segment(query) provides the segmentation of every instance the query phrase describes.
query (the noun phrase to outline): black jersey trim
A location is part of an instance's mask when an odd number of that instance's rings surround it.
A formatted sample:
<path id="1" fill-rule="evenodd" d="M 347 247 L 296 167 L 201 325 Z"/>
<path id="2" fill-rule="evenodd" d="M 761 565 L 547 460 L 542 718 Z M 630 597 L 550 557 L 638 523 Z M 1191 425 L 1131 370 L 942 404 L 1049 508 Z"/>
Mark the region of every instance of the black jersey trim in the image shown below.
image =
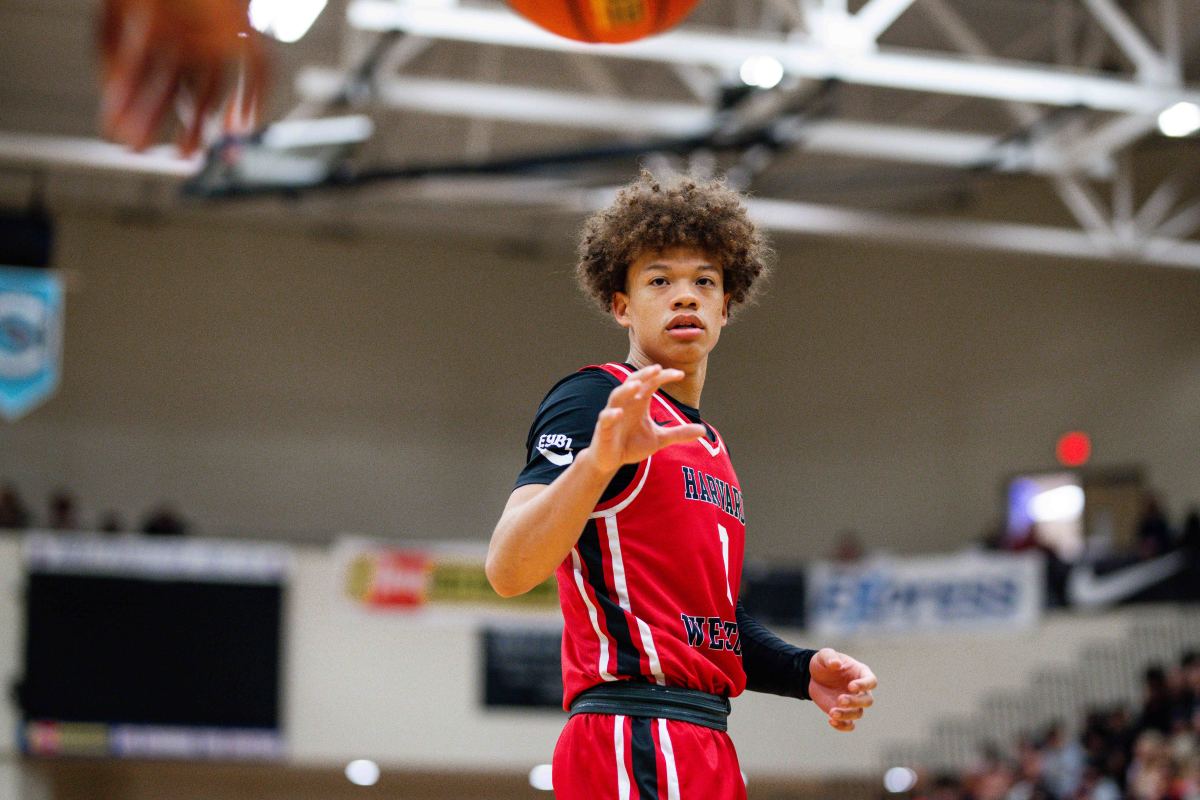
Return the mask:
<path id="1" fill-rule="evenodd" d="M 588 582 L 592 587 L 599 607 L 604 616 L 606 629 L 610 638 L 616 646 L 616 677 L 645 678 L 641 665 L 641 654 L 634 642 L 625 612 L 613 598 L 614 593 L 607 584 L 605 575 L 602 542 L 598 521 L 594 519 L 588 521 L 577 544 L 578 550 L 586 568 Z"/>
<path id="2" fill-rule="evenodd" d="M 631 727 L 631 756 L 633 777 L 638 789 L 640 800 L 659 800 L 656 751 L 651 728 L 652 719 L 648 717 L 630 717 Z"/>

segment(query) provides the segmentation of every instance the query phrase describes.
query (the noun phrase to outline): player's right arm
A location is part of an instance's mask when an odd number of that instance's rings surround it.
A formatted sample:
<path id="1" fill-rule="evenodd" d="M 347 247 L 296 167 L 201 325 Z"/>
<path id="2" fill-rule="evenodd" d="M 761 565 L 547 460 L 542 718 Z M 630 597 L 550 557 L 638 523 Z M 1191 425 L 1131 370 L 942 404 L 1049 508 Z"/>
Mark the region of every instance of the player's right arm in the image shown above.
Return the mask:
<path id="1" fill-rule="evenodd" d="M 486 563 L 486 574 L 496 593 L 508 598 L 528 591 L 549 577 L 570 552 L 606 487 L 623 465 L 637 463 L 668 445 L 706 435 L 703 426 L 695 424 L 661 428 L 650 419 L 649 408 L 653 393 L 661 386 L 685 377 L 680 370 L 665 370 L 656 364 L 634 372 L 624 383 L 613 389 L 595 424 L 589 446 L 578 453 L 567 468 L 550 483 L 521 485 L 513 491 L 492 535 Z"/>

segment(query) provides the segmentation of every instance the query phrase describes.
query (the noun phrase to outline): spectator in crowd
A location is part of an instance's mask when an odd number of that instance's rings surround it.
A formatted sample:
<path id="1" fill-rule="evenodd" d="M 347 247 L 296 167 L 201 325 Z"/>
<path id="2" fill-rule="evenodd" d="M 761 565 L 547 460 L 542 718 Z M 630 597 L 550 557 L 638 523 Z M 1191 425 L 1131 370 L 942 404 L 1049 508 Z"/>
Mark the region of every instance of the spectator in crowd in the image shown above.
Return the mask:
<path id="1" fill-rule="evenodd" d="M 143 522 L 141 529 L 143 533 L 153 535 L 182 535 L 187 533 L 187 523 L 177 511 L 169 504 L 164 503 L 151 511 Z"/>
<path id="2" fill-rule="evenodd" d="M 1169 789 L 1170 800 L 1200 800 L 1200 755 L 1194 752 L 1183 760 Z"/>
<path id="3" fill-rule="evenodd" d="M 77 509 L 75 499 L 71 493 L 63 489 L 60 489 L 50 496 L 48 512 L 49 513 L 47 527 L 52 530 L 69 531 L 78 529 Z"/>
<path id="4" fill-rule="evenodd" d="M 1194 651 L 1187 651 L 1181 661 L 1181 687 L 1178 697 L 1177 717 L 1183 720 L 1185 724 L 1192 725 L 1194 734 L 1200 735 L 1200 730 L 1195 727 L 1196 722 L 1200 722 L 1200 678 L 1200 652 Z"/>
<path id="5" fill-rule="evenodd" d="M 9 483 L 5 483 L 0 488 L 0 529 L 22 530 L 28 527 L 30 522 L 30 516 L 15 486 Z"/>
<path id="6" fill-rule="evenodd" d="M 968 796 L 960 781 L 956 776 L 948 774 L 940 774 L 933 778 L 931 787 L 925 791 L 917 791 L 913 800 L 967 800 Z"/>
<path id="7" fill-rule="evenodd" d="M 1163 734 L 1157 730 L 1144 730 L 1138 738 L 1135 746 L 1133 759 L 1128 770 L 1126 782 L 1126 794 L 1130 800 L 1162 800 L 1166 795 L 1170 777 L 1170 769 L 1169 754 Z"/>
<path id="8" fill-rule="evenodd" d="M 1200 553 L 1200 508 L 1196 507 L 1192 507 L 1185 518 L 1181 534 L 1181 545 L 1189 550 L 1194 554 Z"/>
<path id="9" fill-rule="evenodd" d="M 1161 508 L 1158 497 L 1152 492 L 1147 492 L 1137 530 L 1137 546 L 1139 556 L 1144 559 L 1152 558 L 1168 552 L 1172 546 L 1170 526 Z"/>
<path id="10" fill-rule="evenodd" d="M 1043 755 L 1031 737 L 1022 737 L 1018 747 L 1018 778 L 1004 800 L 1032 800 L 1051 797 L 1043 778 Z"/>
<path id="11" fill-rule="evenodd" d="M 1185 652 L 1175 668 L 1167 670 L 1155 665 L 1145 672 L 1145 704 L 1136 718 L 1123 708 L 1092 709 L 1086 715 L 1081 736 L 1070 739 L 1062 722 L 1054 722 L 1040 738 L 1025 736 L 1018 743 L 1017 770 L 1006 764 L 998 746 L 986 745 L 980 765 L 969 772 L 961 783 L 951 775 L 928 790 L 921 788 L 911 794 L 913 800 L 1141 800 L 1200 800 L 1200 710 L 1196 699 L 1200 694 L 1200 652 Z"/>
<path id="12" fill-rule="evenodd" d="M 104 513 L 99 520 L 98 529 L 104 533 L 117 533 L 124 530 L 124 524 L 119 514 L 116 511 L 110 510 Z"/>
<path id="13" fill-rule="evenodd" d="M 1144 674 L 1143 691 L 1143 706 L 1137 727 L 1141 730 L 1153 730 L 1165 735 L 1171 731 L 1172 709 L 1172 699 L 1166 672 L 1161 665 L 1155 665 L 1148 668 Z"/>
<path id="14" fill-rule="evenodd" d="M 857 532 L 851 529 L 845 529 L 838 533 L 836 542 L 832 557 L 835 562 L 846 565 L 851 565 L 862 561 L 865 556 L 865 552 Z"/>
<path id="15" fill-rule="evenodd" d="M 1004 800 L 1015 781 L 1015 775 L 1013 769 L 1003 757 L 998 746 L 992 742 L 987 742 L 982 748 L 980 764 L 968 775 L 966 783 L 969 796 L 974 800 Z"/>
<path id="16" fill-rule="evenodd" d="M 1042 780 L 1053 796 L 1059 798 L 1069 798 L 1076 792 L 1082 780 L 1085 761 L 1084 750 L 1078 741 L 1067 736 L 1062 721 L 1055 721 L 1048 729 L 1044 737 L 1042 748 Z"/>
<path id="17" fill-rule="evenodd" d="M 1099 767 L 1089 764 L 1084 770 L 1081 782 L 1075 793 L 1071 796 L 1072 800 L 1122 800 L 1122 795 L 1120 787 L 1116 781 Z"/>

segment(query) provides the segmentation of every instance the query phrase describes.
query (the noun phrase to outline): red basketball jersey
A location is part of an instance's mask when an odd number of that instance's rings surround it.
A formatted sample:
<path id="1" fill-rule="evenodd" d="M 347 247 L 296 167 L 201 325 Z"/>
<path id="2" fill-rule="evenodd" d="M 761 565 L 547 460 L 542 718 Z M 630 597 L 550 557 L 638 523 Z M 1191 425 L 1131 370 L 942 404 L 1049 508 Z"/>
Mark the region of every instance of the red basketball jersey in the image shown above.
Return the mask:
<path id="1" fill-rule="evenodd" d="M 746 685 L 735 609 L 743 563 L 745 515 L 740 487 L 722 438 L 712 427 L 715 443 L 704 438 L 669 446 L 641 462 L 626 491 L 596 506 L 579 540 L 556 572 L 564 622 L 562 657 L 565 709 L 579 692 L 606 681 L 631 680 L 692 688 L 724 696 L 740 695 Z M 666 426 L 688 424 L 688 419 L 661 391 L 653 396 L 649 412 L 655 423 Z M 611 363 L 598 367 L 623 382 L 632 372 L 626 365 Z"/>

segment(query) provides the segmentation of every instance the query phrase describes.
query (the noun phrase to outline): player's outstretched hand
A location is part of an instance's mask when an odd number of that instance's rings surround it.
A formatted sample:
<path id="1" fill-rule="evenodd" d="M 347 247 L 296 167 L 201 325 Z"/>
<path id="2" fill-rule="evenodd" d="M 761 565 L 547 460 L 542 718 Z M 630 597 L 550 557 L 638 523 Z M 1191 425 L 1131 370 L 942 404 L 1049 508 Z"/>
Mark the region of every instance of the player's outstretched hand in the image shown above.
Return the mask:
<path id="1" fill-rule="evenodd" d="M 829 724 L 837 730 L 845 732 L 854 731 L 855 721 L 861 718 L 865 710 L 873 704 L 872 690 L 877 687 L 877 678 L 868 666 L 849 656 L 829 648 L 823 648 L 814 655 L 810 662 L 810 674 L 809 695 L 817 706 L 827 714 Z"/>
<path id="2" fill-rule="evenodd" d="M 665 384 L 684 378 L 684 372 L 676 369 L 664 369 L 659 365 L 651 365 L 635 372 L 611 392 L 607 405 L 598 418 L 590 447 L 594 464 L 603 471 L 615 471 L 623 465 L 642 461 L 664 447 L 681 442 L 696 439 L 705 435 L 704 426 L 697 424 L 663 427 L 654 423 L 649 414 L 649 408 L 655 391 Z"/>
<path id="3" fill-rule="evenodd" d="M 255 113 L 266 83 L 266 60 L 257 33 L 248 26 L 247 0 L 105 0 L 99 38 L 103 75 L 101 121 L 106 136 L 141 151 L 156 141 L 159 130 L 174 111 L 182 121 L 178 144 L 182 155 L 190 155 L 199 146 L 204 123 L 226 100 L 225 131 L 244 134 L 253 128 Z"/>

